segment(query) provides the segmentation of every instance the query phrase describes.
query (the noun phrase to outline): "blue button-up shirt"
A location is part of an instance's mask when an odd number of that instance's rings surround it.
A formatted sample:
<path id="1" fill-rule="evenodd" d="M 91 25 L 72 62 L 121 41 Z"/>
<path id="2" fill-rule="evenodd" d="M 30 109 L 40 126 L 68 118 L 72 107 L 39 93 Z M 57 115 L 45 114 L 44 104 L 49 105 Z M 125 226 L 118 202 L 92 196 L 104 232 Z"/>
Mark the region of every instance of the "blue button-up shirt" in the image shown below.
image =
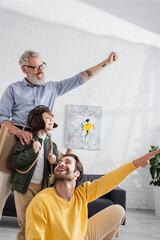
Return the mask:
<path id="1" fill-rule="evenodd" d="M 85 82 L 81 74 L 81 72 L 73 77 L 65 80 L 54 82 L 47 82 L 41 85 L 33 87 L 31 84 L 24 79 L 8 86 L 2 96 L 0 102 L 0 125 L 3 121 L 8 120 L 12 122 L 12 123 L 16 123 L 28 126 L 28 122 L 27 122 L 29 111 L 38 105 L 44 105 L 48 107 L 52 112 L 54 107 L 55 98 L 62 95 L 75 88 L 85 83 Z"/>

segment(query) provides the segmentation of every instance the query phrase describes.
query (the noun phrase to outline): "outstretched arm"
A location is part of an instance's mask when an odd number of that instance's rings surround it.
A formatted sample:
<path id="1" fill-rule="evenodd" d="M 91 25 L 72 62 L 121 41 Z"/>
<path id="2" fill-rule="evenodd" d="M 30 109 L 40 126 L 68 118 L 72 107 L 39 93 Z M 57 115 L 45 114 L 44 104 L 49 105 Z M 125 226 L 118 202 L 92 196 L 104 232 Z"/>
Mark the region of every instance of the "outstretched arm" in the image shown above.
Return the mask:
<path id="1" fill-rule="evenodd" d="M 86 70 L 82 72 L 82 76 L 85 81 L 87 81 L 91 79 L 91 78 L 95 76 L 109 65 L 116 61 L 118 58 L 118 54 L 115 52 L 111 52 L 109 56 L 106 60 L 103 61 L 99 64 Z"/>
<path id="2" fill-rule="evenodd" d="M 108 173 L 104 176 L 100 178 L 97 180 L 95 180 L 87 186 L 88 183 L 85 183 L 84 186 L 86 184 L 87 192 L 87 201 L 90 202 L 105 194 L 109 192 L 122 182 L 128 176 L 135 170 L 140 167 L 144 167 L 148 165 L 149 163 L 149 161 L 155 154 L 160 153 L 160 148 L 159 150 L 149 153 L 146 154 L 128 163 L 123 165 L 115 170 L 112 171 Z"/>
<path id="3" fill-rule="evenodd" d="M 149 163 L 149 161 L 155 154 L 160 153 L 160 149 L 156 150 L 158 151 L 154 151 L 146 154 L 141 157 L 137 158 L 138 159 L 133 160 L 133 162 L 135 166 L 135 167 L 139 168 L 137 167 L 144 167 L 148 165 Z"/>

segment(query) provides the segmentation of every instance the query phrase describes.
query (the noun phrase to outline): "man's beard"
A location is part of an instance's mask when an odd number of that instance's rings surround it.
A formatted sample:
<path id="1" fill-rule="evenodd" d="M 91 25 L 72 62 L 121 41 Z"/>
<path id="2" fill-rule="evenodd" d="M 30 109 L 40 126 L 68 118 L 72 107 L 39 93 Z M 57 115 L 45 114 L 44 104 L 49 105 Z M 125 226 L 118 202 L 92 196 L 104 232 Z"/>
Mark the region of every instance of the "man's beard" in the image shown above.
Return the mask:
<path id="1" fill-rule="evenodd" d="M 70 181 L 74 178 L 72 177 L 68 174 L 63 175 L 59 175 L 55 174 L 54 178 L 55 176 L 55 179 L 56 182 L 61 182 Z"/>
<path id="2" fill-rule="evenodd" d="M 54 178 L 55 182 L 61 182 L 72 181 L 74 177 L 74 174 L 72 174 L 69 172 L 66 174 L 64 174 L 60 175 L 56 173 L 54 173 Z"/>
<path id="3" fill-rule="evenodd" d="M 37 80 L 37 77 L 35 76 L 31 76 L 29 73 L 29 77 L 28 81 L 35 85 L 40 85 L 44 83 L 45 76 L 44 75 L 43 73 L 43 79 L 41 80 Z"/>

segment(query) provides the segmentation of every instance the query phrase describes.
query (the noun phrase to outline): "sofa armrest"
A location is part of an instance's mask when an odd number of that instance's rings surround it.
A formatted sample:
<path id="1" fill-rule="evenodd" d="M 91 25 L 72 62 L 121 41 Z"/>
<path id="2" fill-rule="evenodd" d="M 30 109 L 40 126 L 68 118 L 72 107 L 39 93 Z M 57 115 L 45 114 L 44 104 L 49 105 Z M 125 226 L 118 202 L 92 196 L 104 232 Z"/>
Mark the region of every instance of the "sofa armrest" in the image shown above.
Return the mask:
<path id="1" fill-rule="evenodd" d="M 126 210 L 126 191 L 123 189 L 119 187 L 117 187 L 111 191 L 110 194 L 110 198 L 115 204 L 119 204 L 120 205 Z"/>
<path id="2" fill-rule="evenodd" d="M 126 191 L 120 187 L 117 187 L 110 192 L 110 199 L 116 204 L 118 204 L 122 206 L 125 210 L 126 212 Z M 126 217 L 123 223 L 124 226 L 126 222 Z"/>

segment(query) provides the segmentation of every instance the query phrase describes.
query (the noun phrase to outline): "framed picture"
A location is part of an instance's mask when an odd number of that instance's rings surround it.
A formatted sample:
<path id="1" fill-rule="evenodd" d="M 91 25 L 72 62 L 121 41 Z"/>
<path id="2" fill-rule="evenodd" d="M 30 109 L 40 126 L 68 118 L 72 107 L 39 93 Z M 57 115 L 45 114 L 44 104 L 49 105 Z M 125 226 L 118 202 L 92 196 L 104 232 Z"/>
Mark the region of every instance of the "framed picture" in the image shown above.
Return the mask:
<path id="1" fill-rule="evenodd" d="M 66 126 L 65 137 L 65 147 L 67 148 L 78 149 L 99 150 L 100 150 L 101 138 L 101 131 L 102 111 L 102 107 L 100 106 L 75 105 L 74 105 L 68 105 L 67 114 Z"/>

